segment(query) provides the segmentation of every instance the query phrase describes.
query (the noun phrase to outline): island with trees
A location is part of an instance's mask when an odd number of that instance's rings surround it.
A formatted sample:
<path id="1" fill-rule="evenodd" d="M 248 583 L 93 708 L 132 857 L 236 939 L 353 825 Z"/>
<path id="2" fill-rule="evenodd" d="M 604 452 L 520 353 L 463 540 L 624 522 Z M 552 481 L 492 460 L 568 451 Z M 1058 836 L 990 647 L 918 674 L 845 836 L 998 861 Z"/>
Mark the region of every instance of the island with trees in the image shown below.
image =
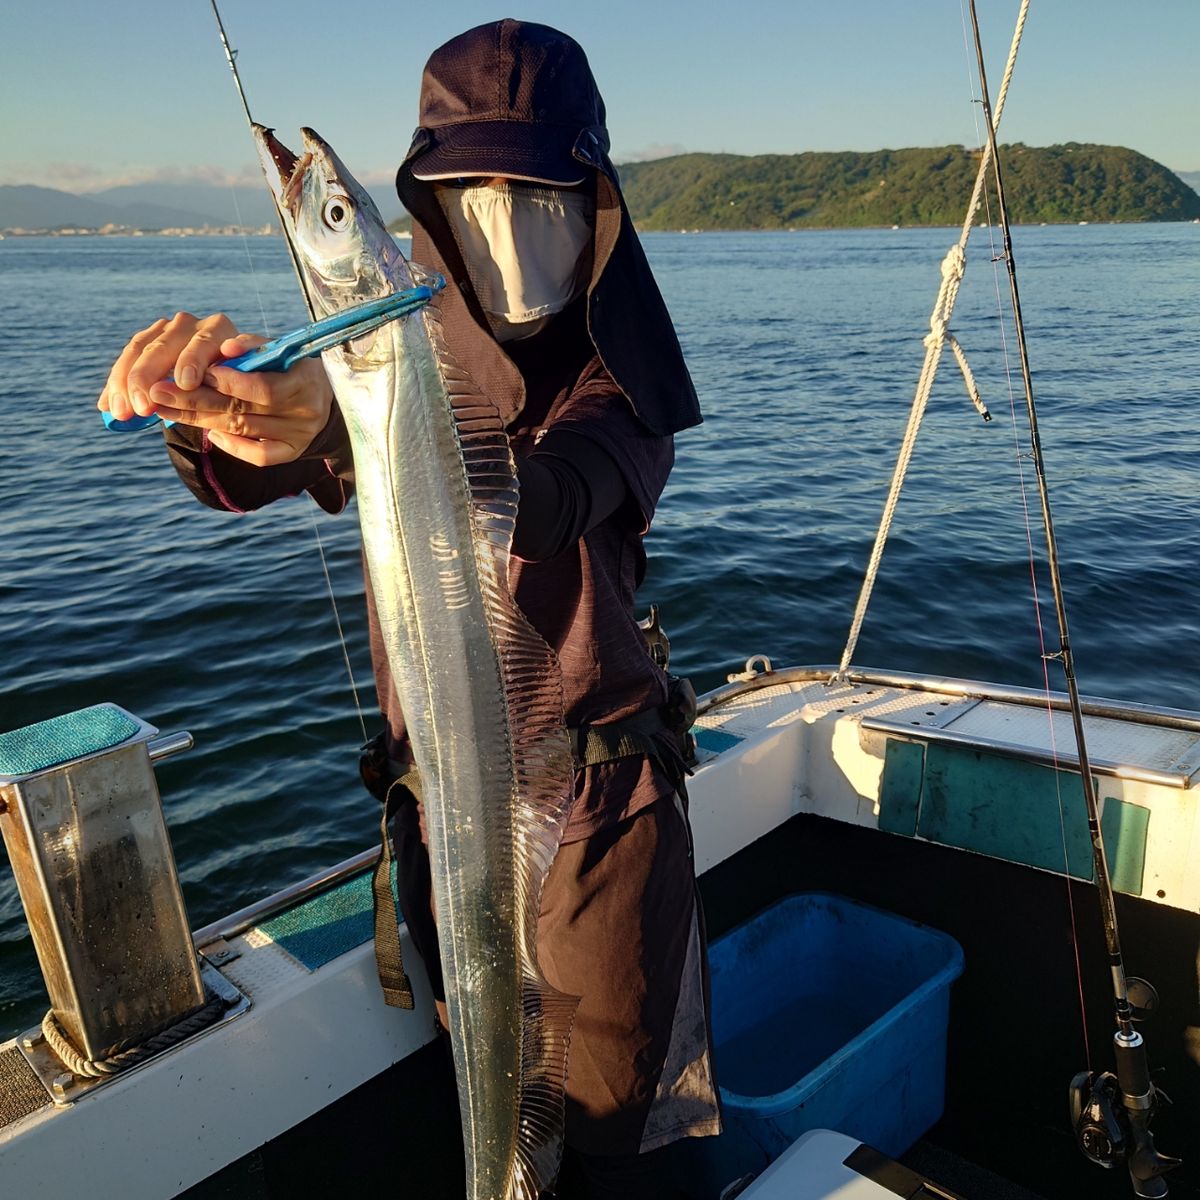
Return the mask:
<path id="1" fill-rule="evenodd" d="M 623 164 L 618 167 L 629 210 L 640 230 L 780 230 L 806 228 L 961 225 L 977 171 L 980 151 L 957 146 L 935 148 L 749 156 L 701 153 Z M 1003 146 L 1000 151 L 1010 219 L 1018 223 L 1188 221 L 1200 218 L 1200 196 L 1171 171 L 1143 155 L 1123 147 L 1070 143 L 1051 147 Z M 976 220 L 988 219 L 982 206 Z"/>

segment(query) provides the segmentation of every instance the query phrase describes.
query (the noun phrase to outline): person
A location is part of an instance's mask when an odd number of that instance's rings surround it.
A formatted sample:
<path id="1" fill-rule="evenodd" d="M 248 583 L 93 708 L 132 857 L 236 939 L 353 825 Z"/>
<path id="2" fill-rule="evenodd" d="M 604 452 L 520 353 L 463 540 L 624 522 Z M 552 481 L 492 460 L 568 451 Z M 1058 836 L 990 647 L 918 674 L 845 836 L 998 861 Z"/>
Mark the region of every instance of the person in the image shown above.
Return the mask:
<path id="1" fill-rule="evenodd" d="M 660 1197 L 672 1194 L 663 1176 L 664 1149 L 681 1139 L 718 1133 L 720 1117 L 710 1053 L 703 934 L 683 792 L 680 730 L 668 676 L 649 651 L 632 610 L 646 564 L 643 541 L 673 462 L 673 434 L 701 421 L 698 402 L 670 319 L 626 207 L 609 151 L 604 105 L 584 52 L 571 37 L 543 25 L 505 20 L 471 29 L 433 52 L 423 74 L 418 128 L 396 176 L 397 192 L 413 220 L 412 260 L 446 276 L 440 311 L 448 345 L 504 416 L 521 486 L 510 577 L 517 603 L 559 657 L 567 718 L 577 752 L 574 807 L 544 890 L 538 934 L 539 963 L 553 987 L 581 998 L 568 1058 L 565 1160 L 558 1195 Z M 179 314 L 135 334 L 115 363 L 98 403 L 119 418 L 153 412 L 177 423 L 166 432 L 167 447 L 185 484 L 209 506 L 243 512 L 304 491 L 330 513 L 344 509 L 354 483 L 344 426 L 319 362 L 304 361 L 285 374 L 242 375 L 219 364 L 262 340 L 238 331 L 227 316 Z M 443 998 L 420 804 L 403 803 L 392 822 L 401 907 L 439 999 Z M 375 625 L 368 580 L 376 684 L 386 724 L 379 757 L 388 783 L 410 778 L 411 753 Z"/>

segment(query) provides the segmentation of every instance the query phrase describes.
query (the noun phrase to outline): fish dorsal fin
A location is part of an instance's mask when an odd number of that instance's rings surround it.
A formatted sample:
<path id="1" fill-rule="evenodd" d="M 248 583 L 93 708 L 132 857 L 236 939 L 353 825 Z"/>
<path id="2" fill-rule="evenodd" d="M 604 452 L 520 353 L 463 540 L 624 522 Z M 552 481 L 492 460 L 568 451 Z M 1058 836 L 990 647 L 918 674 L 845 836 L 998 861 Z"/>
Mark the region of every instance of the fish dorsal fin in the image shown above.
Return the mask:
<path id="1" fill-rule="evenodd" d="M 554 1180 L 562 1150 L 567 1054 L 577 998 L 556 991 L 544 978 L 537 962 L 535 938 L 543 884 L 562 837 L 573 798 L 573 759 L 565 725 L 561 671 L 554 651 L 529 623 L 512 596 L 509 581 L 509 561 L 518 506 L 518 485 L 513 455 L 499 410 L 484 396 L 445 346 L 435 305 L 424 314 L 450 402 L 470 496 L 480 582 L 500 667 L 511 732 L 515 814 L 514 881 L 522 926 L 522 1034 L 519 1133 L 508 1195 L 502 1200 L 535 1200 Z"/>

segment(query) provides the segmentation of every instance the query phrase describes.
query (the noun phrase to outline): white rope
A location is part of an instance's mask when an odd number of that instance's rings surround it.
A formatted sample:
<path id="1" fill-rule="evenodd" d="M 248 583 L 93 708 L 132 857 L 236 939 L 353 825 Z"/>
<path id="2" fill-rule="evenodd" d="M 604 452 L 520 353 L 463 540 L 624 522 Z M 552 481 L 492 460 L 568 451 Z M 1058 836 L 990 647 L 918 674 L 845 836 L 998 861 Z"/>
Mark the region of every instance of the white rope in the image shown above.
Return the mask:
<path id="1" fill-rule="evenodd" d="M 989 419 L 961 347 L 949 331 L 949 322 L 965 271 L 965 251 L 975 215 L 981 200 L 991 157 L 990 139 L 984 143 L 974 187 L 958 241 L 947 253 L 941 265 L 941 285 L 931 313 L 929 334 L 924 338 L 925 356 L 893 476 L 846 644 L 835 679 L 844 682 L 857 644 L 878 573 L 878 569 L 944 347 L 949 343 L 962 372 L 968 393 L 980 414 Z M 993 127 L 998 128 L 1031 0 L 1022 0 L 1007 63 L 994 110 Z"/>
<path id="2" fill-rule="evenodd" d="M 79 1079 L 111 1077 L 186 1039 L 218 1019 L 227 1007 L 222 997 L 213 995 L 206 1003 L 136 1044 L 121 1043 L 112 1054 L 102 1059 L 88 1059 L 76 1049 L 60 1026 L 52 1008 L 43 1019 L 41 1030 L 50 1048 L 67 1070 Z"/>

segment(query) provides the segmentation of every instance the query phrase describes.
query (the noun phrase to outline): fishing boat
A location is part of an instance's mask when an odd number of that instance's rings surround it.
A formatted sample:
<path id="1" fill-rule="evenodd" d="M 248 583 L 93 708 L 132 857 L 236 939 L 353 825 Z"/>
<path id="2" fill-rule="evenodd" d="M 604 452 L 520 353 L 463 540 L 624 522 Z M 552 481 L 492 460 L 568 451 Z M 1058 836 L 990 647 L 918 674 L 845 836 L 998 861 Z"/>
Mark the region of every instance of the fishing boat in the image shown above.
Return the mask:
<path id="1" fill-rule="evenodd" d="M 1085 1066 L 1071 938 L 1078 938 L 1094 1066 L 1105 1070 L 1111 1015 L 1105 997 L 1107 974 L 1066 696 L 976 682 L 855 668 L 837 682 L 835 664 L 779 669 L 760 656 L 700 701 L 690 805 L 714 964 L 718 1070 L 724 1026 L 741 1039 L 769 1038 L 772 1117 L 755 1115 L 768 1099 L 726 1091 L 727 1120 L 737 1109 L 745 1141 L 707 1195 L 767 1166 L 772 1138 L 754 1140 L 756 1125 L 783 1127 L 792 1111 L 840 1085 L 832 1077 L 801 1101 L 777 1077 L 865 1073 L 835 1116 L 851 1138 L 878 1143 L 946 1194 L 977 1198 L 1128 1195 L 1125 1171 L 1102 1172 L 1081 1155 L 1070 1117 L 1067 1086 Z M 73 1078 L 35 1030 L 0 1047 L 0 1181 L 5 1195 L 68 1196 L 85 1184 L 99 1196 L 271 1196 L 383 1182 L 407 1195 L 454 1197 L 461 1164 L 452 1074 L 417 955 L 403 946 L 417 994 L 412 1013 L 385 1006 L 375 970 L 369 878 L 372 850 L 193 933 L 204 980 L 227 1002 L 216 1022 L 117 1075 Z M 1174 1101 L 1155 1124 L 1163 1145 L 1183 1150 L 1194 1136 L 1197 1103 L 1194 957 L 1200 937 L 1200 714 L 1087 699 L 1083 713 L 1122 926 L 1162 1000 L 1143 1027 Z M 846 992 L 818 997 L 822 982 L 795 978 L 795 944 L 776 962 L 721 957 L 722 940 L 789 899 L 815 907 L 835 952 L 850 919 L 827 902 L 831 894 L 858 913 L 885 914 L 879 969 L 851 961 Z M 955 980 L 954 953 L 898 995 L 886 946 L 919 926 L 961 947 L 962 977 Z M 123 755 L 147 762 L 187 744 L 142 725 L 118 746 L 52 768 L 51 776 Z M 923 988 L 949 1017 L 919 1017 L 911 1030 L 888 1010 L 912 1005 Z M 831 1068 L 825 1023 L 834 1023 L 850 1052 Z M 1173 1195 L 1196 1195 L 1195 1166 L 1177 1172 Z M 751 1092 L 756 1068 L 738 1066 L 732 1071 Z M 881 1060 L 885 1078 L 868 1079 Z"/>
<path id="2" fill-rule="evenodd" d="M 694 1200 L 916 1196 L 1022 1200 L 1162 1194 L 1158 1174 L 1131 1171 L 1153 1114 L 1153 1138 L 1189 1159 L 1165 1176 L 1175 1196 L 1200 1196 L 1194 1132 L 1200 1111 L 1200 1024 L 1196 1011 L 1196 954 L 1200 939 L 1200 712 L 1080 696 L 1068 669 L 1065 692 L 852 665 L 854 642 L 871 591 L 866 585 L 841 662 L 782 668 L 756 654 L 700 699 L 688 796 L 712 962 L 713 1027 L 727 1132 L 680 1159 L 680 1184 Z M 411 1012 L 385 1005 L 373 947 L 372 848 L 199 929 L 189 930 L 154 776 L 154 763 L 189 749 L 191 738 L 103 702 L 0 735 L 0 822 L 55 1008 L 51 1020 L 0 1046 L 0 1196 L 238 1197 L 294 1196 L 377 1185 L 401 1196 L 462 1196 L 462 1153 L 452 1069 L 419 960 L 402 929 L 401 943 L 416 998 Z M 1138 1093 L 1113 1053 L 1114 981 L 1120 1034 L 1135 1020 L 1154 1074 Z M 1118 921 L 1134 979 L 1114 970 L 1113 942 Z"/>

